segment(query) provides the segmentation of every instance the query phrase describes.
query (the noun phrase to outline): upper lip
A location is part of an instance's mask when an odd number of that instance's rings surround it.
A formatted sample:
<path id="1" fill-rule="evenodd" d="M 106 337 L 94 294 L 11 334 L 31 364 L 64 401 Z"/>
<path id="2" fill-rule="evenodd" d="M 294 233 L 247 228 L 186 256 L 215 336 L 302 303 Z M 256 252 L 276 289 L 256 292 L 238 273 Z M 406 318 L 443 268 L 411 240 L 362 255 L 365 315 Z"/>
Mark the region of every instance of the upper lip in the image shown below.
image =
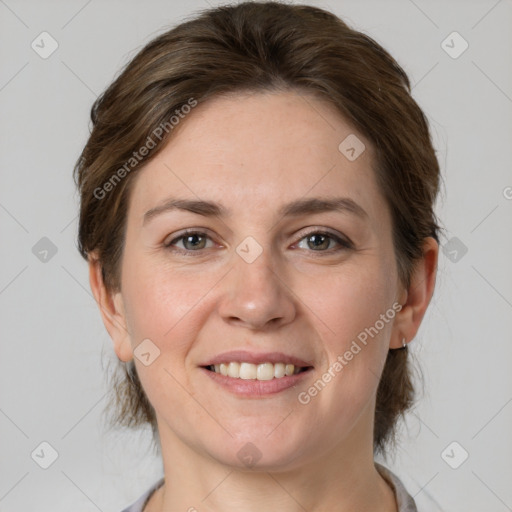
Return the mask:
<path id="1" fill-rule="evenodd" d="M 279 352 L 269 352 L 257 353 L 244 350 L 234 350 L 218 354 L 200 366 L 207 366 L 232 362 L 246 362 L 254 364 L 260 364 L 268 362 L 273 364 L 278 363 L 286 363 L 295 365 L 297 367 L 305 367 L 312 366 L 312 364 L 297 357 L 292 355 Z"/>

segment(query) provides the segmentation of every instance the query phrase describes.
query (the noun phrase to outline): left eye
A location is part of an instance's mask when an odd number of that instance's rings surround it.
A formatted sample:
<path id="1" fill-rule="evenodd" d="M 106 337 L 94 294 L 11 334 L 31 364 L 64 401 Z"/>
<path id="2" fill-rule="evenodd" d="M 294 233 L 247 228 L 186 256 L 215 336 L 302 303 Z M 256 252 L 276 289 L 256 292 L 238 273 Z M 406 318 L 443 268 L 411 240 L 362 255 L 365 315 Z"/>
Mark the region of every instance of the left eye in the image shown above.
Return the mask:
<path id="1" fill-rule="evenodd" d="M 305 239 L 308 247 L 313 249 L 313 251 L 320 252 L 328 252 L 320 249 L 328 249 L 330 242 L 334 242 L 343 247 L 340 249 L 335 249 L 338 250 L 347 249 L 351 247 L 350 243 L 331 233 L 319 231 L 315 231 L 307 234 L 299 241 L 299 245 Z"/>

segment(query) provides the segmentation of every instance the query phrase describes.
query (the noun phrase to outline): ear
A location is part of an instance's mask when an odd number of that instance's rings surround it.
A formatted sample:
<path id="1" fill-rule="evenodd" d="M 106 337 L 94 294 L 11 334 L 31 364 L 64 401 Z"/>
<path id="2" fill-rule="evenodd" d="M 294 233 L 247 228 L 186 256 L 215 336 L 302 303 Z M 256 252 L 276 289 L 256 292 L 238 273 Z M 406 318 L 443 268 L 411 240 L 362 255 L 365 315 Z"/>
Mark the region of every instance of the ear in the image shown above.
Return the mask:
<path id="1" fill-rule="evenodd" d="M 133 357 L 133 352 L 131 346 L 130 337 L 128 332 L 124 305 L 121 293 L 120 291 L 113 292 L 106 289 L 102 274 L 102 267 L 96 253 L 91 253 L 88 260 L 89 272 L 89 280 L 91 289 L 101 314 L 103 322 L 112 340 L 115 352 L 120 360 L 126 362 L 130 361 Z"/>
<path id="2" fill-rule="evenodd" d="M 407 290 L 403 289 L 399 302 L 403 308 L 396 314 L 390 343 L 390 348 L 401 348 L 403 345 L 402 339 L 406 343 L 410 341 L 416 336 L 433 294 L 435 286 L 438 260 L 439 246 L 434 237 L 428 237 L 424 240 L 423 249 L 423 258 L 417 262 L 411 278 L 411 284 Z"/>

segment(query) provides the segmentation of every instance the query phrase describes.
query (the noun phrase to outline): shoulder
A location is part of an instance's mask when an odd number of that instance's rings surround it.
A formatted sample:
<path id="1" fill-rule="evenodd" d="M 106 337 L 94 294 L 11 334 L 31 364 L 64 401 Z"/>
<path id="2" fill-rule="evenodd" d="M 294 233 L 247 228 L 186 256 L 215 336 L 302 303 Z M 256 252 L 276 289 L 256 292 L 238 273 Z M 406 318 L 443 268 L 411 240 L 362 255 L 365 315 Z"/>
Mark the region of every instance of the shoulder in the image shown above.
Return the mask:
<path id="1" fill-rule="evenodd" d="M 390 470 L 384 466 L 376 462 L 375 463 L 375 467 L 381 475 L 390 485 L 394 491 L 398 507 L 398 512 L 418 512 L 416 504 L 412 496 L 408 492 L 399 478 Z"/>
<path id="2" fill-rule="evenodd" d="M 157 482 L 141 496 L 137 500 L 137 501 L 133 503 L 128 507 L 122 510 L 122 512 L 143 512 L 144 507 L 153 493 L 157 489 L 165 482 L 163 477 Z"/>

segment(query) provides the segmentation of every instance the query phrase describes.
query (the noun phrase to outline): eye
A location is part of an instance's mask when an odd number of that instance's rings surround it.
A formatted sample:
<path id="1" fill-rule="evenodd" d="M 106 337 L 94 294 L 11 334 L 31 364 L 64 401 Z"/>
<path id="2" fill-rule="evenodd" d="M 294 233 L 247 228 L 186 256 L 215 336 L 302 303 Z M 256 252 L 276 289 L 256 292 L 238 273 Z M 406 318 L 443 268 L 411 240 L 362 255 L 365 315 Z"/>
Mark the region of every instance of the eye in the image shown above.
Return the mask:
<path id="1" fill-rule="evenodd" d="M 303 240 L 306 240 L 307 248 L 312 249 L 313 252 L 319 252 L 331 254 L 336 252 L 353 248 L 353 244 L 349 241 L 332 233 L 318 230 L 309 232 L 300 239 L 298 243 L 299 248 L 305 248 L 300 246 Z M 212 239 L 204 232 L 195 230 L 188 230 L 169 241 L 164 242 L 163 246 L 167 249 L 185 254 L 189 254 L 195 252 L 200 252 L 204 249 L 210 248 L 213 246 L 206 247 L 207 241 Z M 340 246 L 331 250 L 333 244 Z M 176 245 L 182 242 L 182 248 Z"/>
<path id="2" fill-rule="evenodd" d="M 311 231 L 304 236 L 298 243 L 302 243 L 302 240 L 306 240 L 307 248 L 311 248 L 315 252 L 326 252 L 330 253 L 353 248 L 353 244 L 350 242 L 332 233 L 323 231 Z M 337 243 L 340 247 L 336 248 L 332 251 L 328 250 L 331 242 Z"/>
<path id="3" fill-rule="evenodd" d="M 205 245 L 207 240 L 210 240 L 210 238 L 207 234 L 203 232 L 190 230 L 184 233 L 168 242 L 164 242 L 164 247 L 173 250 L 173 246 L 179 242 L 183 241 L 183 247 L 177 247 L 182 252 L 196 252 L 206 248 Z"/>

